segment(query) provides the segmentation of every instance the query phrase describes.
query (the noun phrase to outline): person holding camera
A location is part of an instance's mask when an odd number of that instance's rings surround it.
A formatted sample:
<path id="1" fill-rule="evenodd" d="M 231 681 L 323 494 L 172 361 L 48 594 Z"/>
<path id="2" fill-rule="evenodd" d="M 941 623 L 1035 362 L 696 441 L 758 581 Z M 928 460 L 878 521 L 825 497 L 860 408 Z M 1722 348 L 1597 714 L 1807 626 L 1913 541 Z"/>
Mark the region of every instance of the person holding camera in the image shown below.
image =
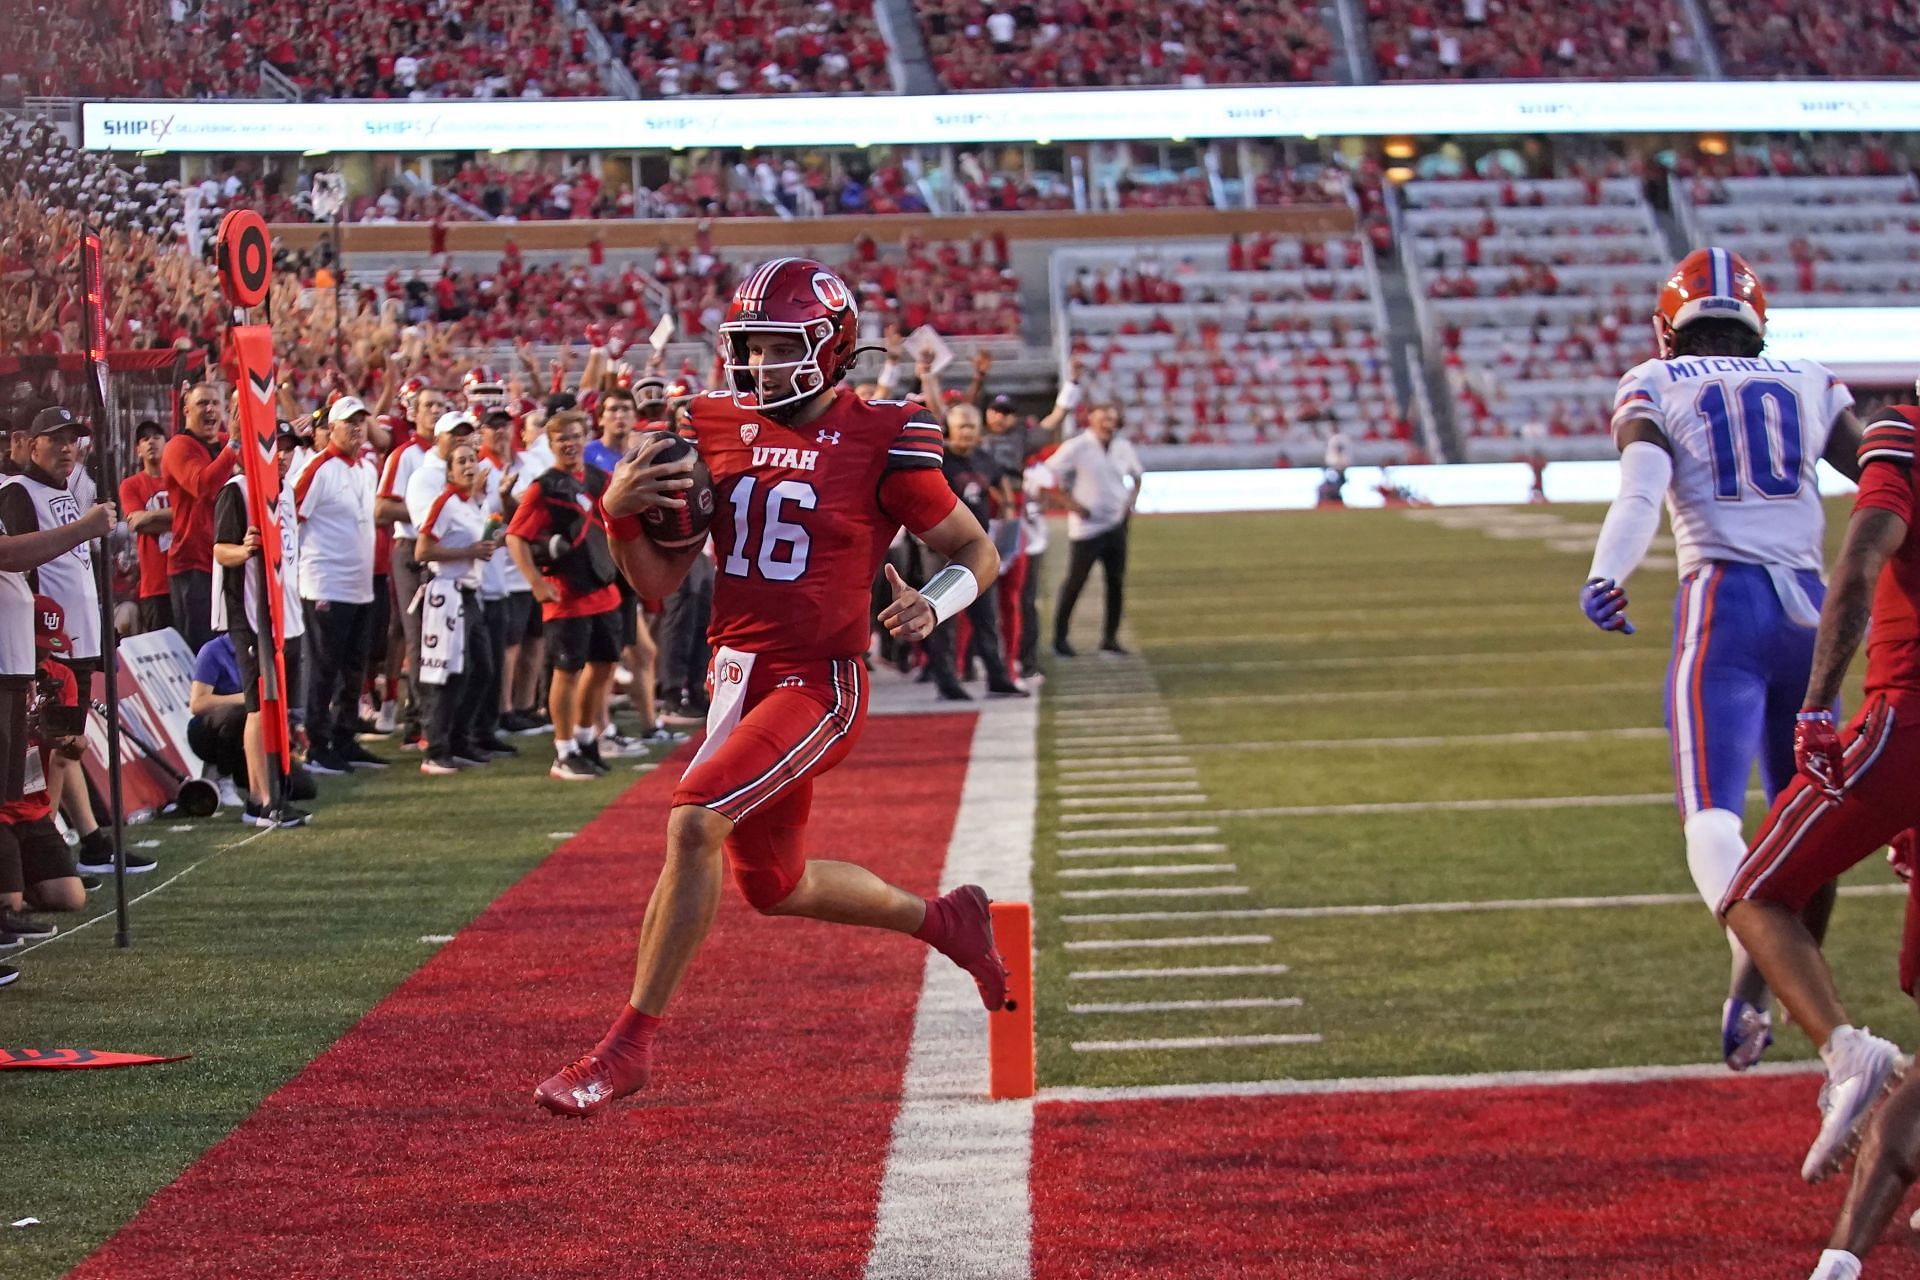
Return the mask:
<path id="1" fill-rule="evenodd" d="M 588 428 L 585 415 L 569 410 L 554 414 L 545 426 L 556 464 L 528 486 L 506 530 L 508 546 L 541 606 L 553 671 L 548 699 L 557 753 L 549 775 L 562 781 L 588 780 L 608 772 L 594 737 L 594 724 L 620 652 L 618 573 L 607 543 L 605 513 L 600 501 L 609 477 L 583 460 Z"/>
<path id="2" fill-rule="evenodd" d="M 428 776 L 446 776 L 487 763 L 494 754 L 490 725 L 483 723 L 492 704 L 488 688 L 497 689 L 497 673 L 479 593 L 482 569 L 497 548 L 497 531 L 483 511 L 484 477 L 476 466 L 476 449 L 467 434 L 449 439 L 442 490 L 416 519 L 418 534 L 414 554 L 427 575 L 421 590 L 422 663 L 420 676 L 428 742 L 419 770 Z"/>

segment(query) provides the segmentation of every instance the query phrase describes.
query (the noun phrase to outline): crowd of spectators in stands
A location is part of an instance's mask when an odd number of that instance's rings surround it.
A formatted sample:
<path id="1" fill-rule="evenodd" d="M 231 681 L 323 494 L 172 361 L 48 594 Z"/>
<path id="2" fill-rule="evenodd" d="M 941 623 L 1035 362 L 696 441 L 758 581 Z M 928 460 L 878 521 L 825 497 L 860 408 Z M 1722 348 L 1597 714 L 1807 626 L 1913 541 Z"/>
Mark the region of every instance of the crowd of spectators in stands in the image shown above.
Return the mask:
<path id="1" fill-rule="evenodd" d="M 1623 78 L 1692 76 L 1700 55 L 1683 10 L 1669 0 L 1586 0 L 1577 6 L 1544 0 L 1463 0 L 1459 6 L 1435 4 L 1432 0 L 1365 0 L 1375 62 L 1382 80 Z"/>
<path id="2" fill-rule="evenodd" d="M 1911 0 L 1870 0 L 1850 5 L 1805 5 L 1786 0 L 1759 0 L 1755 3 L 1708 0 L 1704 7 L 1725 72 L 1730 76 L 1760 78 L 1911 78 L 1911 51 L 1920 37 L 1920 8 Z"/>
<path id="3" fill-rule="evenodd" d="M 858 0 L 724 0 L 720 4 L 690 6 L 666 0 L 590 0 L 586 6 L 606 36 L 614 54 L 630 68 L 644 98 L 713 95 L 762 95 L 784 93 L 889 93 L 896 88 L 888 65 L 888 46 L 873 18 L 872 5 Z"/>
<path id="4" fill-rule="evenodd" d="M 1171 6 L 1140 1 L 1046 0 L 1042 3 L 1007 3 L 1002 0 L 919 0 L 917 6 L 934 70 L 949 90 L 1311 82 L 1330 80 L 1331 37 L 1316 6 L 1266 0 L 1184 0 Z"/>

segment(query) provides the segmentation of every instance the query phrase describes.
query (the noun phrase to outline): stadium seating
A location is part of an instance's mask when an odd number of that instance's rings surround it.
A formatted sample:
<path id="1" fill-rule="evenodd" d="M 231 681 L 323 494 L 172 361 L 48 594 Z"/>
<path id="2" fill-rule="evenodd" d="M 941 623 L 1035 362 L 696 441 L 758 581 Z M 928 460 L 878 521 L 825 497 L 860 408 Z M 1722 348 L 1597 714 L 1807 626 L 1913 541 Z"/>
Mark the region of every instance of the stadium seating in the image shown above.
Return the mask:
<path id="1" fill-rule="evenodd" d="M 760 95 L 791 92 L 820 93 L 888 93 L 896 89 L 888 63 L 888 47 L 873 18 L 871 5 L 851 0 L 740 0 L 718 6 L 690 5 L 669 0 L 586 0 L 585 7 L 606 36 L 615 56 L 629 66 L 644 98 L 706 95 Z"/>
<path id="2" fill-rule="evenodd" d="M 1920 287 L 1920 185 L 1910 176 L 1765 176 L 1697 179 L 1685 185 L 1684 215 L 1694 244 L 1723 244 L 1741 253 L 1762 273 L 1771 303 L 1785 306 L 1911 305 Z"/>
<path id="3" fill-rule="evenodd" d="M 1401 188 L 1403 247 L 1429 352 L 1443 367 L 1457 425 L 1470 460 L 1507 460 L 1523 449 L 1570 457 L 1602 454 L 1608 447 L 1607 422 L 1616 381 L 1625 370 L 1653 354 L 1647 318 L 1655 289 L 1672 256 L 1636 180 L 1563 178 L 1525 181 L 1419 181 Z"/>
<path id="4" fill-rule="evenodd" d="M 1174 7 L 1139 0 L 1069 0 L 1047 7 L 990 3 L 985 0 L 915 0 L 934 71 L 949 90 L 1306 82 L 1331 80 L 1332 41 L 1318 8 L 1297 0 L 1191 0 Z"/>
<path id="5" fill-rule="evenodd" d="M 1805 5 L 1786 0 L 1707 0 L 1703 7 L 1727 75 L 1763 78 L 1843 77 L 1852 78 L 1909 78 L 1912 73 L 1912 51 L 1920 35 L 1920 9 L 1910 0 L 1884 0 L 1875 4 Z"/>
<path id="6" fill-rule="evenodd" d="M 1365 0 L 1377 69 L 1382 80 L 1619 78 L 1693 75 L 1699 54 L 1682 6 L 1672 0 L 1465 0 L 1460 7 L 1437 5 L 1428 0 Z"/>
<path id="7" fill-rule="evenodd" d="M 1337 425 L 1360 460 L 1405 460 L 1414 455 L 1413 433 L 1395 401 L 1378 277 L 1368 246 L 1360 237 L 1302 239 L 1261 236 L 1250 241 L 1171 243 L 1144 250 L 1129 246 L 1065 249 L 1055 253 L 1052 267 L 1061 287 L 1055 324 L 1087 366 L 1088 395 L 1122 403 L 1137 441 L 1157 444 L 1262 446 L 1271 462 L 1318 465 L 1327 431 Z"/>

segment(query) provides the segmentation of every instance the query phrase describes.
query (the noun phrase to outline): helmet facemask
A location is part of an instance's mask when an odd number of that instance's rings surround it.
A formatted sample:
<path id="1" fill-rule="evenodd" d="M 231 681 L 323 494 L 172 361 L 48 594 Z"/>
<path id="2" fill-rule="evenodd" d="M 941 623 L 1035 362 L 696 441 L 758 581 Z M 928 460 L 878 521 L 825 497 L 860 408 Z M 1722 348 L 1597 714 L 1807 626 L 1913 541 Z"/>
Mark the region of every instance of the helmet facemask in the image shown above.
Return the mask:
<path id="1" fill-rule="evenodd" d="M 834 326 L 828 321 L 816 320 L 807 322 L 743 321 L 720 325 L 720 337 L 724 371 L 731 388 L 736 407 L 756 412 L 779 422 L 795 416 L 799 408 L 830 387 L 819 358 L 834 336 Z M 775 335 L 797 339 L 805 354 L 793 361 L 751 363 L 748 342 L 752 334 Z M 776 391 L 771 375 L 785 373 L 785 385 Z"/>

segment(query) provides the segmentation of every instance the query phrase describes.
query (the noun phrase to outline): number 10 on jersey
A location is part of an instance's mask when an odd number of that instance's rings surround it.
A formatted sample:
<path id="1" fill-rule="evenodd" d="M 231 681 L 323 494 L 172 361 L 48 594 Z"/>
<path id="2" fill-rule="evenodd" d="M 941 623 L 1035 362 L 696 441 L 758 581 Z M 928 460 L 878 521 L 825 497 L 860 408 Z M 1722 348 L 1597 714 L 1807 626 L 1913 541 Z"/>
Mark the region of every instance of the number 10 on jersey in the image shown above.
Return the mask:
<path id="1" fill-rule="evenodd" d="M 782 480 L 767 486 L 764 499 L 756 504 L 757 476 L 749 474 L 739 477 L 727 496 L 733 512 L 733 544 L 721 563 L 726 574 L 743 578 L 751 577 L 756 566 L 762 579 L 781 582 L 797 580 L 806 572 L 810 547 L 810 535 L 805 527 L 782 518 L 788 510 L 811 511 L 817 506 L 817 494 L 811 484 L 795 480 Z M 758 531 L 754 527 L 755 515 L 762 517 Z M 748 548 L 757 548 L 750 558 Z"/>

